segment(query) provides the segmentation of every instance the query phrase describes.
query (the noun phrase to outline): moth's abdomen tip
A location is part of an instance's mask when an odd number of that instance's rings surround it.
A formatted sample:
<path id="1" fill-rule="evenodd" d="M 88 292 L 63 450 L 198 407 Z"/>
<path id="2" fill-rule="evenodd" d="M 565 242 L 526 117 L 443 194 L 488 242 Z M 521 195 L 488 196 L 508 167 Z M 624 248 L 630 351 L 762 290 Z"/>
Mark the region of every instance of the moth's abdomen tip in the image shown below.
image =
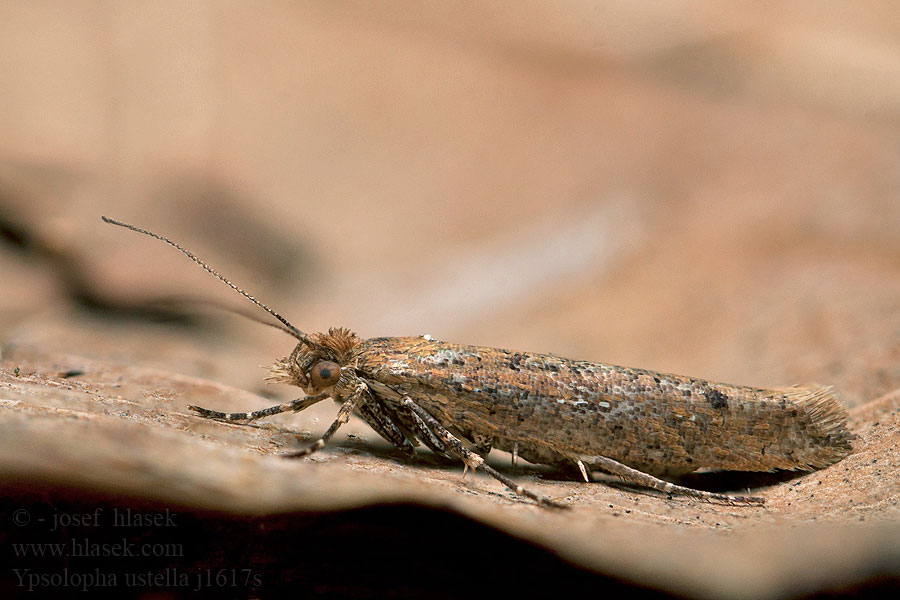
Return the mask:
<path id="1" fill-rule="evenodd" d="M 799 409 L 803 421 L 807 422 L 806 429 L 800 438 L 805 442 L 805 456 L 801 463 L 793 468 L 802 470 L 813 470 L 825 467 L 837 462 L 853 452 L 852 442 L 858 438 L 848 427 L 849 413 L 836 395 L 832 386 L 805 385 L 791 387 L 786 393 L 787 398 L 793 406 Z"/>

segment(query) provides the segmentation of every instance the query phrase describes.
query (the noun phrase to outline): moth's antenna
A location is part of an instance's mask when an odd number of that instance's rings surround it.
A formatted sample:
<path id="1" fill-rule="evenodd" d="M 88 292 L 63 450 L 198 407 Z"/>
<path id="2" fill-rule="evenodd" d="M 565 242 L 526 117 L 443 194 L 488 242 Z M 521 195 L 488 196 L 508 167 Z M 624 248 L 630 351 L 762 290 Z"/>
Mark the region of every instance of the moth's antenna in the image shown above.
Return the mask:
<path id="1" fill-rule="evenodd" d="M 100 216 L 104 222 L 122 227 L 151 237 L 164 242 L 177 249 L 208 272 L 277 319 L 286 327 L 284 331 L 299 340 L 309 345 L 313 345 L 308 336 L 294 326 L 278 313 L 233 283 L 185 248 L 165 237 L 123 222 L 116 221 L 105 216 Z"/>
<path id="2" fill-rule="evenodd" d="M 183 304 L 202 304 L 233 313 L 253 321 L 282 331 L 294 337 L 294 331 L 285 326 L 280 323 L 275 323 L 245 309 L 232 306 L 216 300 L 204 297 L 184 295 L 177 296 L 173 295 L 152 300 L 148 304 L 155 305 Z"/>

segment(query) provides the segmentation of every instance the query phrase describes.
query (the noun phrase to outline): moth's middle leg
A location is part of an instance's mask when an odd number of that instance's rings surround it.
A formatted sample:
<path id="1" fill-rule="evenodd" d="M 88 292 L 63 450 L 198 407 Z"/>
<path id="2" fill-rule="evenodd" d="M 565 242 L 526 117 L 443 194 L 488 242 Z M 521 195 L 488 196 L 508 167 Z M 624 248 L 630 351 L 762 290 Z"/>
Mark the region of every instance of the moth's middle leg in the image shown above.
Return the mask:
<path id="1" fill-rule="evenodd" d="M 406 407 L 401 406 L 402 410 L 398 415 L 412 430 L 417 438 L 427 446 L 438 456 L 448 458 L 448 450 L 445 444 L 441 440 L 428 426 L 416 412 Z"/>
<path id="2" fill-rule="evenodd" d="M 545 497 L 539 495 L 520 486 L 506 476 L 487 465 L 483 458 L 469 449 L 456 437 L 438 422 L 434 417 L 412 400 L 408 395 L 401 399 L 400 404 L 418 417 L 444 444 L 448 452 L 457 456 L 470 468 L 474 470 L 481 468 L 489 475 L 499 481 L 517 494 L 531 499 L 543 505 L 556 508 L 567 508 L 567 506 L 559 504 Z"/>
<path id="3" fill-rule="evenodd" d="M 409 458 L 415 456 L 415 438 L 409 433 L 404 431 L 401 423 L 398 423 L 397 417 L 376 396 L 370 396 L 356 408 L 358 415 L 383 438 Z"/>

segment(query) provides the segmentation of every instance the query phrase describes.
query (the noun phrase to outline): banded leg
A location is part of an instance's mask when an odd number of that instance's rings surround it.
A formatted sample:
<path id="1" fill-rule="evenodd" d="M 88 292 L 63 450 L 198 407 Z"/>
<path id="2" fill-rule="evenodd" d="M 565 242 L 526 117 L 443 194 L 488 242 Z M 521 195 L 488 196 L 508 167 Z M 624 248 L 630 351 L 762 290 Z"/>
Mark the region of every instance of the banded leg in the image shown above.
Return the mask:
<path id="1" fill-rule="evenodd" d="M 188 406 L 188 409 L 194 411 L 200 416 L 207 418 L 228 421 L 232 422 L 237 421 L 245 421 L 249 422 L 257 419 L 290 411 L 297 412 L 301 411 L 328 397 L 328 394 L 323 393 L 312 396 L 307 396 L 293 400 L 290 402 L 255 411 L 251 412 L 231 413 L 226 413 L 203 408 L 193 405 Z"/>
<path id="2" fill-rule="evenodd" d="M 626 482 L 648 487 L 669 494 L 676 494 L 708 501 L 715 501 L 730 504 L 738 504 L 761 505 L 765 503 L 765 499 L 761 497 L 747 496 L 733 496 L 694 489 L 670 483 L 638 470 L 627 466 L 614 460 L 601 456 L 581 456 L 576 458 L 579 462 L 584 461 L 592 466 L 596 466 L 613 475 L 620 478 Z"/>
<path id="3" fill-rule="evenodd" d="M 493 444 L 493 438 L 472 432 L 470 432 L 467 436 L 474 444 L 474 449 L 475 453 L 485 458 L 490 454 Z"/>
<path id="4" fill-rule="evenodd" d="M 416 436 L 435 453 L 440 456 L 448 456 L 448 450 L 446 446 L 429 428 L 421 417 L 414 411 L 405 406 L 406 410 L 404 415 L 409 417 L 409 421 Z"/>
<path id="5" fill-rule="evenodd" d="M 357 409 L 359 416 L 383 438 L 409 457 L 415 456 L 415 449 L 414 445 L 394 421 L 385 407 L 377 397 L 370 397 L 367 401 L 360 404 Z"/>
<path id="6" fill-rule="evenodd" d="M 299 451 L 281 455 L 285 458 L 300 458 L 311 454 L 323 448 L 336 432 L 340 426 L 348 422 L 353 410 L 365 399 L 368 388 L 365 383 L 360 383 L 359 385 L 343 403 L 340 408 L 336 419 L 326 431 L 318 440 L 308 447 Z"/>
<path id="7" fill-rule="evenodd" d="M 446 445 L 449 452 L 456 455 L 469 467 L 475 470 L 480 467 L 489 475 L 499 481 L 517 494 L 531 499 L 542 505 L 557 508 L 568 508 L 567 506 L 559 504 L 547 498 L 543 497 L 520 486 L 510 479 L 486 464 L 482 457 L 468 449 L 465 445 L 438 422 L 435 418 L 413 401 L 410 397 L 406 396 L 401 401 L 401 405 L 406 407 L 415 413 Z"/>

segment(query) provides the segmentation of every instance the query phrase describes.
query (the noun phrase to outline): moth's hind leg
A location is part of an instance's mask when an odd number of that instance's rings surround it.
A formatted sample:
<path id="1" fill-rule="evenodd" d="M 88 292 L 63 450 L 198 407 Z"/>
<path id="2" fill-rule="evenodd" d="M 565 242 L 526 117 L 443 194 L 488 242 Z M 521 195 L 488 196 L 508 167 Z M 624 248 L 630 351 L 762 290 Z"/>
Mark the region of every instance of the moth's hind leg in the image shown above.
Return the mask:
<path id="1" fill-rule="evenodd" d="M 251 412 L 247 412 L 227 413 L 208 409 L 192 405 L 187 408 L 195 412 L 200 416 L 207 418 L 235 422 L 243 421 L 250 422 L 265 417 L 291 411 L 299 412 L 328 397 L 329 396 L 323 393 L 312 396 L 308 396 L 296 399 L 286 403 Z"/>
<path id="2" fill-rule="evenodd" d="M 764 498 L 749 496 L 734 496 L 693 489 L 668 482 L 603 456 L 583 456 L 575 458 L 579 463 L 583 461 L 588 464 L 599 468 L 625 481 L 657 490 L 669 494 L 681 495 L 698 499 L 729 504 L 738 504 L 761 505 L 765 502 Z"/>
<path id="3" fill-rule="evenodd" d="M 486 464 L 483 458 L 470 450 L 457 438 L 439 423 L 434 417 L 413 401 L 409 396 L 402 398 L 401 405 L 413 412 L 444 444 L 448 453 L 454 454 L 464 462 L 466 466 L 473 469 L 481 468 L 489 475 L 499 481 L 517 494 L 531 499 L 543 505 L 556 508 L 568 508 L 520 486 L 507 477 Z"/>

